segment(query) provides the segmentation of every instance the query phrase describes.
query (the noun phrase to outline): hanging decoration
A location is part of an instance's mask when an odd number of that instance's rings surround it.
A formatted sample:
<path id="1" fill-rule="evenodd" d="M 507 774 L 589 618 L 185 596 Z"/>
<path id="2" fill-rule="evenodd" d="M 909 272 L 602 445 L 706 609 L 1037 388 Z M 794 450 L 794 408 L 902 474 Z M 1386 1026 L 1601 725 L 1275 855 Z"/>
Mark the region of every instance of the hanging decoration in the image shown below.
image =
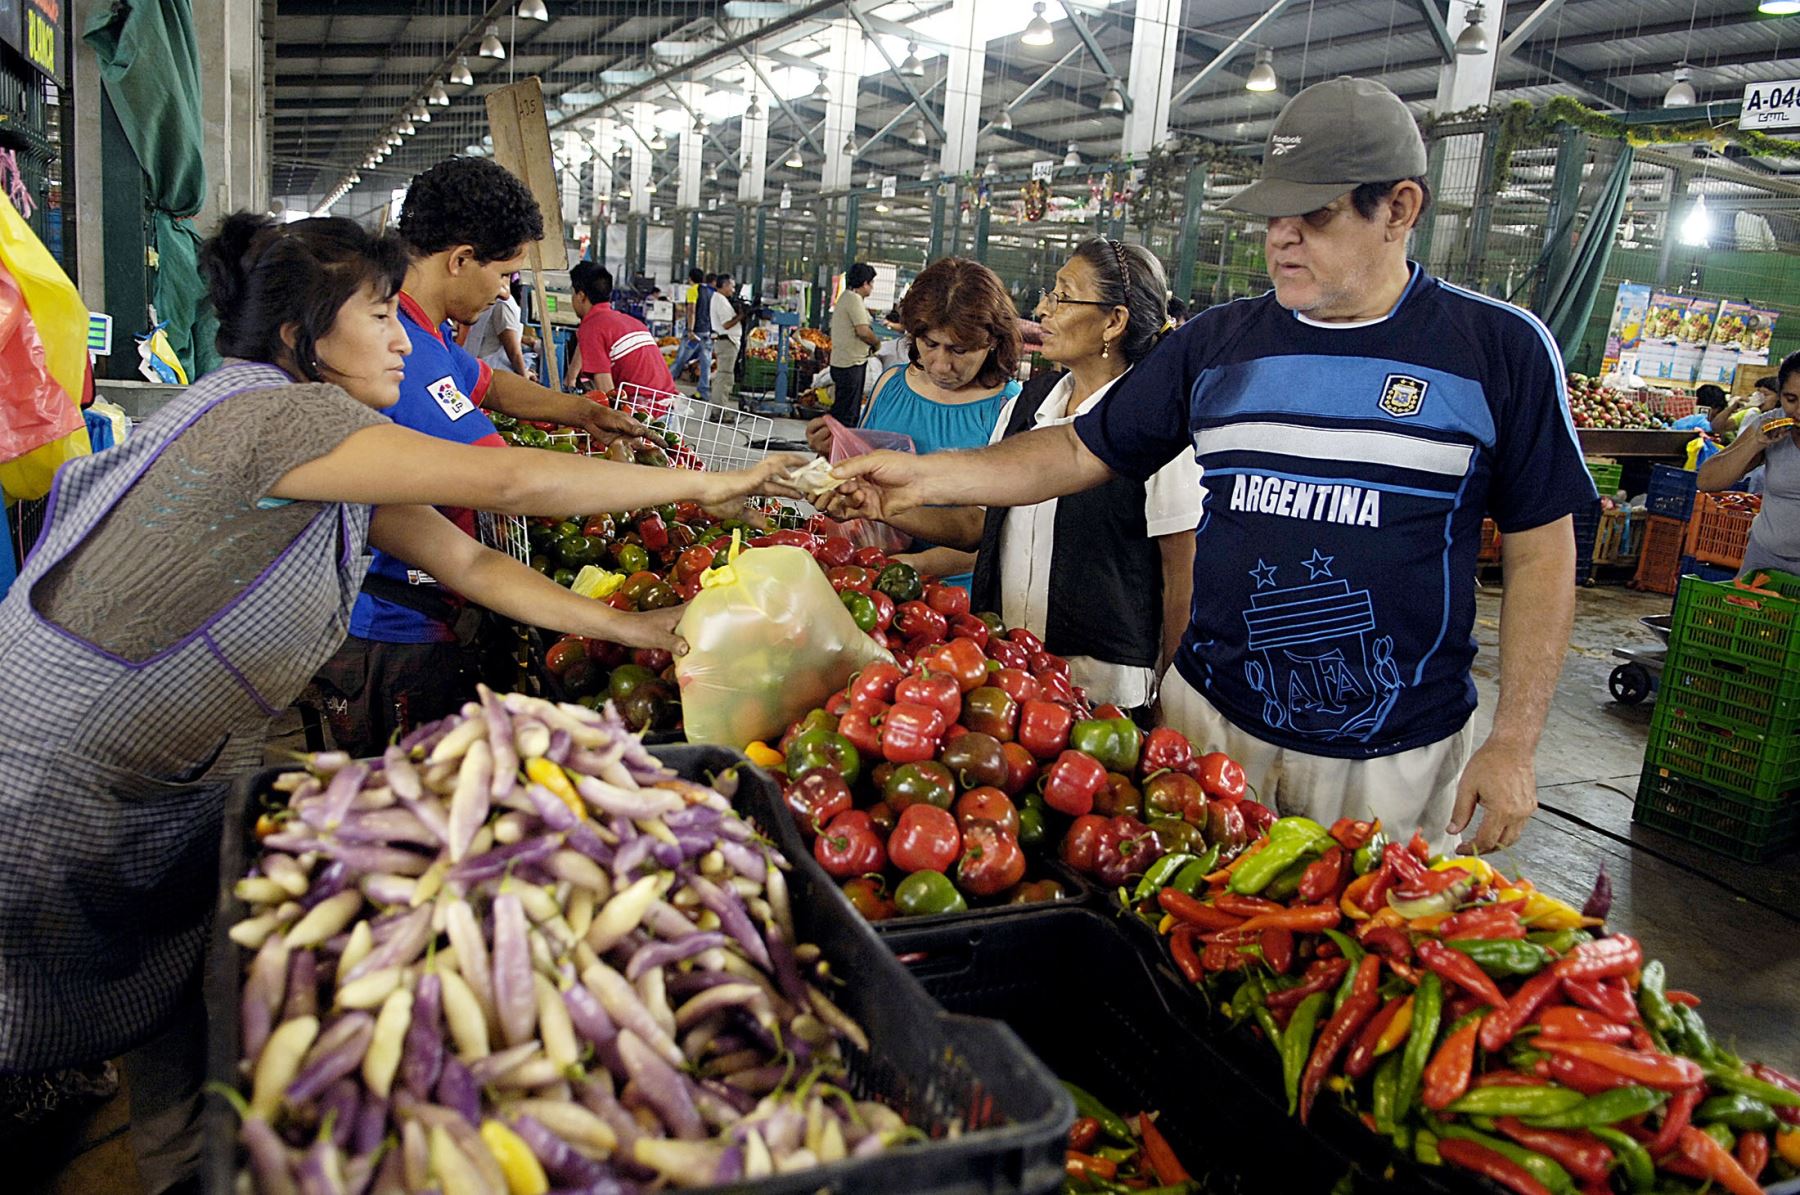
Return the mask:
<path id="1" fill-rule="evenodd" d="M 1048 210 L 1050 191 L 1047 181 L 1040 179 L 1031 179 L 1023 187 L 1024 216 L 1027 221 L 1036 222 L 1042 219 Z"/>

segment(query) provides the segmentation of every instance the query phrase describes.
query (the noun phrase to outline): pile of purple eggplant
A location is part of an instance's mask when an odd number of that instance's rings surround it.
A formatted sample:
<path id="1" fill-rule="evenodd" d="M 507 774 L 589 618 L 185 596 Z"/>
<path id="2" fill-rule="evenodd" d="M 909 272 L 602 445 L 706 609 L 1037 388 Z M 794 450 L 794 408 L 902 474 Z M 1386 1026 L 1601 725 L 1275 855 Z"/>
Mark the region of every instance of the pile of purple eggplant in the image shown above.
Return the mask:
<path id="1" fill-rule="evenodd" d="M 919 1136 L 890 1108 L 845 1092 L 846 1045 L 868 1049 L 862 1030 L 827 995 L 828 974 L 817 947 L 796 941 L 782 859 L 730 806 L 731 776 L 702 787 L 664 770 L 613 712 L 484 691 L 458 715 L 417 731 L 374 761 L 320 753 L 279 782 L 287 802 L 259 820 L 260 856 L 235 890 L 249 912 L 228 934 L 250 954 L 241 999 L 241 1140 L 253 1189 L 267 1195 L 442 1191 L 444 1195 L 635 1191 L 756 1179 L 877 1152 Z"/>

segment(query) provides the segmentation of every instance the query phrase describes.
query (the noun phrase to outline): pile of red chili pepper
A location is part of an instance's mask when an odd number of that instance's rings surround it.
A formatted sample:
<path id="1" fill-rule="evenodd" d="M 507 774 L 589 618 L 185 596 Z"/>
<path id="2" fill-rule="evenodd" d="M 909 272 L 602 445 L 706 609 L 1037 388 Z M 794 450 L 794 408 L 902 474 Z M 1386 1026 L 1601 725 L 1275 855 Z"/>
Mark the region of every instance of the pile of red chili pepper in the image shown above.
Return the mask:
<path id="1" fill-rule="evenodd" d="M 1231 864 L 1211 873 L 1193 893 L 1170 887 L 1138 892 L 1138 912 L 1156 921 L 1182 974 L 1217 999 L 1233 1023 L 1252 1025 L 1278 1052 L 1290 1112 L 1307 1121 L 1321 1097 L 1340 1099 L 1363 1124 L 1421 1163 L 1471 1170 L 1523 1195 L 1599 1195 L 1603 1192 L 1713 1190 L 1752 1195 L 1766 1183 L 1800 1174 L 1800 1082 L 1762 1064 L 1745 1063 L 1709 1036 L 1693 995 L 1667 988 L 1663 963 L 1645 958 L 1639 943 L 1477 858 L 1431 858 L 1423 838 L 1388 843 L 1379 824 L 1342 819 L 1328 829 L 1304 818 L 1283 818 Z"/>
<path id="2" fill-rule="evenodd" d="M 1119 1195 L 1124 1192 L 1135 1192 L 1139 1195 L 1190 1195 L 1200 1189 L 1156 1124 L 1157 1113 L 1147 1111 L 1130 1118 L 1121 1117 L 1082 1088 L 1063 1081 L 1076 1104 L 1077 1116 L 1069 1131 L 1062 1195 Z"/>

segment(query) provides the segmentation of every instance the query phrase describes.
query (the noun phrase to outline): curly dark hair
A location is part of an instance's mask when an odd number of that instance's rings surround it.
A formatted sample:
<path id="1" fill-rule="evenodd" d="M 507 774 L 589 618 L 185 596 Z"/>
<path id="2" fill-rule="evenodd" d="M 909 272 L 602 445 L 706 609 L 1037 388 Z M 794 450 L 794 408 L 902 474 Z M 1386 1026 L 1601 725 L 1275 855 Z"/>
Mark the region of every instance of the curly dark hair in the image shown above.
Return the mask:
<path id="1" fill-rule="evenodd" d="M 1001 280 L 987 267 L 973 260 L 951 257 L 931 263 L 914 279 L 900 305 L 900 317 L 913 341 L 930 330 L 947 334 L 960 344 L 973 345 L 985 338 L 992 342 L 991 350 L 975 380 L 983 388 L 997 387 L 1015 375 L 1021 354 L 1021 338 L 1016 310 Z M 915 342 L 908 353 L 911 364 L 918 364 L 918 350 Z"/>
<path id="2" fill-rule="evenodd" d="M 397 227 L 415 251 L 428 256 L 463 244 L 471 245 L 479 261 L 488 262 L 509 258 L 527 243 L 539 240 L 545 231 L 540 207 L 527 187 L 518 178 L 489 158 L 457 157 L 449 158 L 412 178 Z"/>

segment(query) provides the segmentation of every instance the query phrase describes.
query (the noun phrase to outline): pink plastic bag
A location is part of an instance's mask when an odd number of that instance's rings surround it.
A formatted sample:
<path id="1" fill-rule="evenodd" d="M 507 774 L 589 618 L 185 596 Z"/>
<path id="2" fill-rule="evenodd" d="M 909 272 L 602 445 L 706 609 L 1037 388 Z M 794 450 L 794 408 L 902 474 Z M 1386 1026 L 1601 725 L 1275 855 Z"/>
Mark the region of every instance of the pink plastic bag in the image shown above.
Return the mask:
<path id="1" fill-rule="evenodd" d="M 868 429 L 855 429 L 846 427 L 829 414 L 823 419 L 831 436 L 828 460 L 834 465 L 850 458 L 881 450 L 917 453 L 914 441 L 909 435 Z M 896 529 L 872 520 L 857 519 L 844 522 L 835 522 L 836 533 L 850 539 L 858 548 L 875 547 L 889 556 L 902 552 L 911 544 L 911 537 Z"/>

